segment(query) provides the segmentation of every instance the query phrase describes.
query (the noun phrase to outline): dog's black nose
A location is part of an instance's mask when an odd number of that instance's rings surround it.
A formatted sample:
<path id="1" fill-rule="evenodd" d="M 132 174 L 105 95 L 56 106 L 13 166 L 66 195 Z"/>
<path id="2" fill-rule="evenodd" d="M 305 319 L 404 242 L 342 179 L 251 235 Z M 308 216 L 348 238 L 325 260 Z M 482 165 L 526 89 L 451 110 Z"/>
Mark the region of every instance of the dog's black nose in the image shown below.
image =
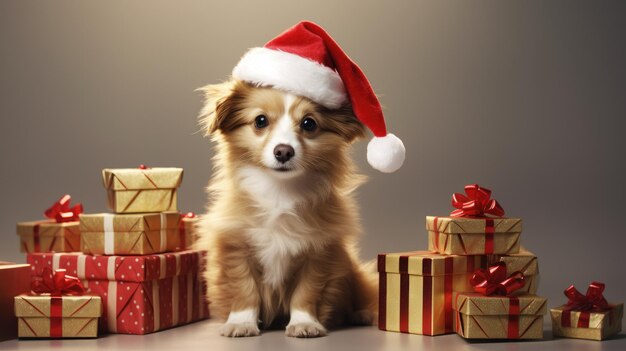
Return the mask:
<path id="1" fill-rule="evenodd" d="M 288 161 L 290 159 L 295 155 L 295 152 L 292 146 L 284 144 L 278 144 L 274 149 L 274 153 L 275 157 L 279 162 L 284 163 Z"/>

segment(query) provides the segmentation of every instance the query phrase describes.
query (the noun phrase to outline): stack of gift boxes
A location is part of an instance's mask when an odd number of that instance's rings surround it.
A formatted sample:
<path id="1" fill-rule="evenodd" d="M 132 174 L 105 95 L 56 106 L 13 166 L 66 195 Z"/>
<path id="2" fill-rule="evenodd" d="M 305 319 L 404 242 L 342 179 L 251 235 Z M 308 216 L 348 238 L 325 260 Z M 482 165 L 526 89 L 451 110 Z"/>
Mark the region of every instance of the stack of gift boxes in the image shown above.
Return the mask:
<path id="1" fill-rule="evenodd" d="M 182 169 L 141 167 L 137 169 L 104 169 L 103 176 L 109 204 L 114 213 L 84 214 L 81 205 L 70 206 L 70 196 L 64 196 L 44 213 L 48 220 L 18 223 L 17 230 L 29 265 L 19 265 L 0 262 L 0 280 L 13 282 L 0 288 L 0 341 L 14 336 L 15 320 L 6 311 L 14 306 L 20 337 L 95 337 L 98 332 L 145 334 L 208 317 L 204 283 L 199 279 L 204 252 L 188 249 L 194 240 L 194 228 L 198 219 L 193 213 L 179 214 L 176 209 L 176 192 L 182 180 Z M 378 326 L 382 330 L 429 335 L 456 333 L 467 339 L 534 339 L 542 337 L 543 316 L 546 311 L 546 299 L 536 295 L 539 280 L 538 257 L 520 246 L 522 219 L 504 217 L 504 211 L 485 188 L 470 184 L 463 194 L 453 194 L 452 204 L 457 209 L 446 217 L 426 217 L 429 251 L 381 254 L 378 258 L 380 285 Z M 604 283 L 592 282 L 584 296 L 573 285 L 565 290 L 567 304 L 550 310 L 554 336 L 601 340 L 620 333 L 624 305 L 608 303 L 603 296 Z"/>
<path id="2" fill-rule="evenodd" d="M 448 217 L 426 216 L 429 250 L 399 253 L 379 254 L 378 259 L 379 283 L 379 328 L 383 330 L 426 335 L 437 335 L 455 332 L 463 338 L 472 339 L 538 339 L 543 337 L 543 316 L 546 311 L 546 299 L 536 295 L 539 281 L 539 272 L 537 256 L 520 246 L 522 219 L 504 217 L 504 211 L 497 201 L 491 199 L 491 191 L 474 184 L 465 187 L 465 194 L 454 193 L 451 204 L 456 208 Z M 565 305 L 551 310 L 554 335 L 559 336 L 601 340 L 621 332 L 622 304 L 608 304 L 602 295 L 603 283 L 594 282 L 585 296 L 572 286 L 564 292 L 570 301 Z"/>
<path id="3" fill-rule="evenodd" d="M 46 212 L 47 221 L 17 223 L 23 251 L 27 252 L 27 261 L 31 266 L 31 274 L 43 281 L 49 280 L 49 295 L 59 295 L 63 297 L 62 334 L 53 331 L 50 314 L 38 312 L 51 310 L 35 308 L 41 296 L 33 294 L 16 298 L 16 312 L 20 337 L 93 337 L 94 328 L 87 331 L 88 318 L 79 322 L 79 314 L 98 309 L 77 304 L 76 300 L 86 294 L 73 294 L 63 289 L 62 279 L 49 279 L 60 274 L 78 277 L 87 296 L 94 296 L 93 302 L 102 303 L 102 314 L 99 320 L 99 330 L 103 332 L 129 334 L 145 334 L 203 319 L 208 317 L 208 306 L 205 301 L 206 289 L 200 278 L 205 252 L 189 249 L 194 239 L 194 225 L 198 219 L 192 212 L 182 216 L 177 210 L 177 190 L 182 180 L 183 170 L 179 168 L 150 168 L 142 166 L 136 169 L 104 169 L 102 175 L 112 213 L 84 214 L 80 206 L 69 207 L 69 196 L 64 197 Z M 33 317 L 43 318 L 44 322 L 35 323 Z M 80 311 L 74 310 L 79 305 Z"/>
<path id="4" fill-rule="evenodd" d="M 517 218 L 503 218 L 504 212 L 495 200 L 490 199 L 490 190 L 474 185 L 466 186 L 466 194 L 454 194 L 452 203 L 457 209 L 448 217 L 427 216 L 426 223 L 430 250 L 378 255 L 378 266 L 380 278 L 379 328 L 384 330 L 429 335 L 436 335 L 455 332 L 465 338 L 492 338 L 521 339 L 542 337 L 543 315 L 546 311 L 546 299 L 535 295 L 539 279 L 537 257 L 530 252 L 520 248 L 520 236 L 522 229 L 522 220 Z"/>

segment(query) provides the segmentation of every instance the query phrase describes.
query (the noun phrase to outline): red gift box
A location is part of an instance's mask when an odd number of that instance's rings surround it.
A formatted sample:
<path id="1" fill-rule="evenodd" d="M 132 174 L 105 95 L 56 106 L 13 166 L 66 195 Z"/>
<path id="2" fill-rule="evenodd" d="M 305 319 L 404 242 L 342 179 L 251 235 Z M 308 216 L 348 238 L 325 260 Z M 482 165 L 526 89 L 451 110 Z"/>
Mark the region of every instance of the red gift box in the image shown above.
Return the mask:
<path id="1" fill-rule="evenodd" d="M 30 269 L 28 264 L 17 264 L 9 262 L 4 262 L 0 261 L 0 292 L 0 342 L 6 340 L 17 338 L 17 321 L 14 315 L 14 296 L 30 291 Z"/>
<path id="2" fill-rule="evenodd" d="M 49 254 L 35 253 L 27 255 L 27 260 L 32 266 L 33 273 L 37 275 L 47 266 L 53 269 L 64 268 L 71 274 L 78 276 L 91 293 L 101 296 L 105 310 L 100 321 L 101 330 L 113 333 L 134 334 L 145 334 L 203 319 L 208 318 L 208 305 L 205 301 L 205 285 L 200 278 L 200 263 L 205 252 L 194 250 L 182 252 L 141 256 L 93 256 L 76 253 L 63 253 Z"/>

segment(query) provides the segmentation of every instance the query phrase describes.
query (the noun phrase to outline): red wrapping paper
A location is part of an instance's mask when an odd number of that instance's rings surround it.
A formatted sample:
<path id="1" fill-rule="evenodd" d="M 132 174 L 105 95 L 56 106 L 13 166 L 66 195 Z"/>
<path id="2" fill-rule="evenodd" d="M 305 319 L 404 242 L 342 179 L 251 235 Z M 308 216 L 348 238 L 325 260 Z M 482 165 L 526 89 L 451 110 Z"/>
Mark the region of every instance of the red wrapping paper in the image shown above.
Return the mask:
<path id="1" fill-rule="evenodd" d="M 101 319 L 100 329 L 111 333 L 130 334 L 145 334 L 208 318 L 208 306 L 205 301 L 205 288 L 198 274 L 191 274 L 182 275 L 144 282 L 131 282 L 99 280 L 87 281 L 88 288 L 93 293 L 103 297 L 104 309 L 105 313 Z"/>
<path id="2" fill-rule="evenodd" d="M 4 262 L 0 261 L 0 280 L 1 284 L 0 291 L 0 342 L 7 340 L 17 338 L 17 321 L 13 314 L 14 310 L 14 297 L 20 294 L 30 292 L 30 267 L 26 264 L 17 264 L 9 262 Z"/>
<path id="3" fill-rule="evenodd" d="M 205 254 L 194 249 L 180 252 L 137 256 L 97 256 L 78 253 L 31 253 L 27 255 L 27 262 L 31 264 L 33 273 L 38 274 L 46 267 L 54 269 L 65 268 L 70 275 L 74 275 L 81 279 L 96 280 L 108 280 L 140 282 L 171 277 L 180 274 L 194 273 L 200 270 L 201 257 Z"/>
<path id="4" fill-rule="evenodd" d="M 55 268 L 64 267 L 69 273 L 80 277 L 90 292 L 102 297 L 104 312 L 100 321 L 102 330 L 113 333 L 136 334 L 145 334 L 198 320 L 208 318 L 208 306 L 205 300 L 205 287 L 200 278 L 200 266 L 204 252 L 191 250 L 175 253 L 140 256 L 93 256 L 76 253 L 64 254 L 29 254 L 27 260 L 32 266 L 32 270 L 36 275 L 46 267 Z"/>

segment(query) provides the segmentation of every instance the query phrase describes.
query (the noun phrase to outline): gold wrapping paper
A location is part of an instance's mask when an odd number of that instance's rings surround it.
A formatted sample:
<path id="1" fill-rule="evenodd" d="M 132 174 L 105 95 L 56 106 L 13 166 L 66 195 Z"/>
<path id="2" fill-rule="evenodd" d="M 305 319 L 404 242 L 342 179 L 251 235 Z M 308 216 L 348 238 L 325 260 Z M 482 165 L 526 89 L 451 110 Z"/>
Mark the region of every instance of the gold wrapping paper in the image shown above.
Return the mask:
<path id="1" fill-rule="evenodd" d="M 98 319 L 102 313 L 102 305 L 100 296 L 85 295 L 80 296 L 62 296 L 62 337 L 75 338 L 82 338 L 97 337 L 98 325 Z M 18 336 L 21 338 L 45 338 L 50 337 L 51 315 L 50 317 L 51 301 L 50 295 L 30 295 L 24 294 L 15 297 L 15 314 L 18 319 Z"/>
<path id="2" fill-rule="evenodd" d="M 384 272 L 393 273 L 407 273 L 413 275 L 425 275 L 438 276 L 446 274 L 445 259 L 452 259 L 452 270 L 453 274 L 463 274 L 467 272 L 473 273 L 475 269 L 484 268 L 487 260 L 485 256 L 477 255 L 471 257 L 459 255 L 444 255 L 429 251 L 410 251 L 412 252 L 392 253 L 384 254 L 385 264 L 385 268 Z M 400 267 L 400 257 L 407 256 L 406 270 Z M 425 259 L 430 264 L 429 273 L 424 273 L 424 263 Z"/>
<path id="3" fill-rule="evenodd" d="M 490 264 L 500 261 L 506 263 L 507 271 L 507 276 L 508 276 L 517 271 L 521 271 L 525 277 L 525 286 L 513 293 L 514 296 L 528 294 L 536 294 L 540 278 L 539 277 L 539 272 L 537 256 L 523 247 L 520 247 L 519 253 L 507 255 L 495 255 L 491 256 Z"/>
<path id="4" fill-rule="evenodd" d="M 580 316 L 580 312 L 571 311 L 571 327 L 566 327 L 562 326 L 561 321 L 564 305 L 550 310 L 552 322 L 552 331 L 554 336 L 558 336 L 570 338 L 574 338 L 596 340 L 604 340 L 620 333 L 622 329 L 623 307 L 623 303 L 612 305 L 612 310 L 600 312 L 590 312 L 589 319 L 589 328 L 581 328 L 577 327 L 578 321 Z"/>
<path id="5" fill-rule="evenodd" d="M 179 212 L 163 212 L 161 213 L 126 214 L 81 214 L 80 218 L 81 238 L 81 251 L 87 254 L 128 255 L 143 255 L 160 253 L 180 250 L 179 216 Z"/>
<path id="6" fill-rule="evenodd" d="M 494 234 L 493 232 L 492 251 L 490 252 L 486 249 L 490 244 L 485 234 L 486 230 L 486 220 L 482 218 L 477 219 L 473 218 L 457 217 L 444 217 L 426 216 L 426 228 L 428 232 L 429 240 L 429 250 L 445 254 L 470 255 L 495 254 L 511 254 L 519 252 L 519 239 L 522 229 L 522 220 L 518 218 L 488 218 L 493 221 Z M 435 219 L 438 224 L 435 226 Z"/>
<path id="7" fill-rule="evenodd" d="M 17 338 L 17 320 L 14 314 L 14 297 L 20 294 L 26 293 L 30 291 L 30 275 L 31 269 L 29 264 L 18 264 L 7 262 L 0 262 L 0 291 L 0 342 L 6 340 Z"/>
<path id="8" fill-rule="evenodd" d="M 33 252 L 72 252 L 80 250 L 80 233 L 78 221 L 59 223 L 53 220 L 42 220 L 38 221 L 33 221 L 17 223 L 17 233 L 20 238 L 20 251 L 28 253 Z M 34 231 L 38 225 L 38 239 Z"/>
<path id="9" fill-rule="evenodd" d="M 102 172 L 104 185 L 107 190 L 108 202 L 110 208 L 117 213 L 132 213 L 151 212 L 174 211 L 177 209 L 177 189 L 180 185 L 182 181 L 183 169 L 179 168 L 156 168 L 138 169 L 104 169 Z"/>
<path id="10" fill-rule="evenodd" d="M 384 275 L 384 287 L 381 287 L 381 295 L 384 299 L 384 315 L 379 317 L 379 328 L 384 330 L 417 334 L 436 335 L 453 332 L 453 322 L 454 312 L 451 305 L 452 301 L 450 297 L 446 300 L 446 286 L 448 297 L 454 291 L 465 291 L 472 290 L 469 280 L 474 270 L 482 267 L 486 262 L 486 256 L 470 256 L 442 255 L 426 251 L 416 251 L 404 253 L 392 253 L 379 255 L 379 274 Z M 402 290 L 402 280 L 407 282 L 408 287 Z M 402 255 L 406 258 L 406 263 L 400 263 Z M 448 269 L 446 269 L 446 260 L 448 260 Z M 449 324 L 446 327 L 446 317 Z M 406 323 L 401 322 L 406 318 Z"/>
<path id="11" fill-rule="evenodd" d="M 470 339 L 509 339 L 510 322 L 510 297 L 486 296 L 476 293 L 453 293 L 453 304 L 455 312 L 455 329 L 460 336 Z M 546 311 L 546 299 L 531 294 L 514 297 L 519 300 L 519 315 L 516 319 L 518 332 L 516 339 L 541 339 L 543 335 L 543 315 Z"/>
<path id="12" fill-rule="evenodd" d="M 181 246 L 183 245 L 186 247 L 181 247 L 181 250 L 192 249 L 195 242 L 198 238 L 198 235 L 196 227 L 200 219 L 199 217 L 187 218 L 189 217 L 184 217 L 181 219 L 182 225 L 182 229 L 184 232 L 184 237 L 181 238 Z"/>

